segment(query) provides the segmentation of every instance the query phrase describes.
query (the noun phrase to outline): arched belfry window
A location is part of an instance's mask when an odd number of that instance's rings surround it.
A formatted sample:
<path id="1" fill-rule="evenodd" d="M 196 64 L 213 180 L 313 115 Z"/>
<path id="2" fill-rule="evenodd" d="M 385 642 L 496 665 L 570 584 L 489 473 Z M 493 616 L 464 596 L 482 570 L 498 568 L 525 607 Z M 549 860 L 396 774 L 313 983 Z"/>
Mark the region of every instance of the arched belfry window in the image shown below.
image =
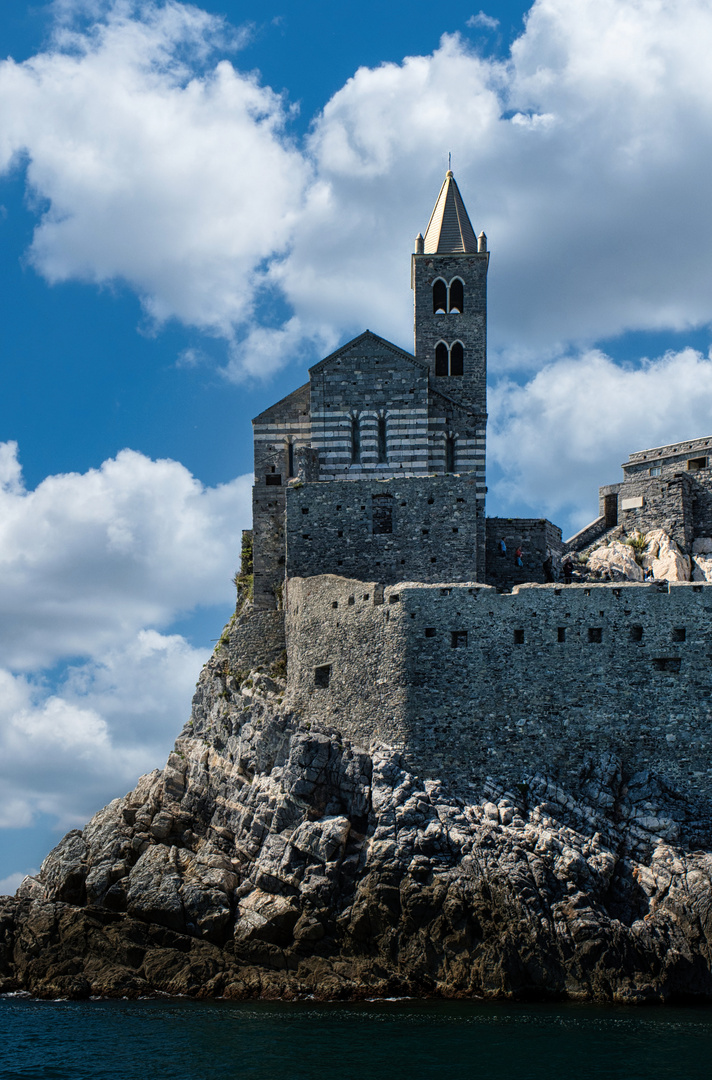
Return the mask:
<path id="1" fill-rule="evenodd" d="M 433 311 L 435 314 L 447 312 L 448 293 L 446 282 L 441 279 L 437 279 L 433 285 Z"/>
<path id="2" fill-rule="evenodd" d="M 448 434 L 446 438 L 445 447 L 445 471 L 448 473 L 455 473 L 456 455 L 456 437 L 452 434 Z"/>
<path id="3" fill-rule="evenodd" d="M 440 341 L 436 346 L 435 353 L 435 376 L 462 376 L 464 372 L 464 349 L 462 343 L 458 341 L 450 345 Z"/>
<path id="4" fill-rule="evenodd" d="M 385 414 L 378 415 L 377 426 L 377 460 L 379 464 L 384 464 L 388 462 L 387 449 L 387 422 Z"/>
<path id="5" fill-rule="evenodd" d="M 351 430 L 350 434 L 351 448 L 351 464 L 359 464 L 361 461 L 361 442 L 360 417 L 356 414 L 351 415 Z"/>
<path id="6" fill-rule="evenodd" d="M 464 284 L 460 278 L 455 278 L 450 284 L 448 292 L 448 312 L 453 313 L 464 313 Z"/>

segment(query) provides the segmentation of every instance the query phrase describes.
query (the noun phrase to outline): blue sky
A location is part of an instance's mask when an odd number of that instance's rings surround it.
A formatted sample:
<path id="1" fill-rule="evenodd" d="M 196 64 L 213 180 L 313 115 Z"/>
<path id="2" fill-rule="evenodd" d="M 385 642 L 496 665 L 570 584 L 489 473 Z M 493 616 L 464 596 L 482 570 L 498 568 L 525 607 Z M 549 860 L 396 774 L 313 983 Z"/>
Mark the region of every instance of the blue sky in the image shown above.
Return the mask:
<path id="1" fill-rule="evenodd" d="M 0 12 L 0 105 L 0 287 L 2 291 L 0 437 L 0 888 L 35 867 L 61 834 L 133 784 L 139 773 L 160 765 L 186 717 L 196 676 L 231 609 L 240 529 L 249 525 L 250 418 L 306 379 L 307 366 L 366 326 L 408 348 L 412 317 L 408 273 L 413 236 L 426 225 L 449 153 L 476 231 L 486 230 L 491 248 L 489 514 L 546 514 L 569 533 L 596 515 L 596 485 L 614 480 L 628 451 L 712 431 L 710 212 L 712 11 L 698 0 L 540 0 L 531 6 L 493 1 L 484 11 L 470 4 L 277 2 L 255 9 L 239 3 L 151 4 L 134 0 L 65 0 L 35 6 L 8 0 Z"/>

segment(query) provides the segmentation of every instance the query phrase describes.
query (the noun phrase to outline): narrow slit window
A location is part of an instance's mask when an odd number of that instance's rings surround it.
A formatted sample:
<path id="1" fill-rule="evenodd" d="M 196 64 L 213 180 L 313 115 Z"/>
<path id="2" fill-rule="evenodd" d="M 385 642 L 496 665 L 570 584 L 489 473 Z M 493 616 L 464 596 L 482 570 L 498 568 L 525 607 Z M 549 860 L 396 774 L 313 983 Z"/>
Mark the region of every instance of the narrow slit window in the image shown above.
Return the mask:
<path id="1" fill-rule="evenodd" d="M 449 313 L 463 313 L 464 309 L 464 288 L 463 283 L 459 278 L 455 278 L 450 284 L 449 293 Z"/>
<path id="2" fill-rule="evenodd" d="M 358 416 L 351 417 L 351 464 L 357 464 L 361 462 L 361 444 L 360 421 Z"/>
<path id="3" fill-rule="evenodd" d="M 445 283 L 442 279 L 437 279 L 433 285 L 433 312 L 436 314 L 445 313 L 447 309 L 447 287 Z"/>
<path id="4" fill-rule="evenodd" d="M 455 473 L 455 464 L 456 452 L 455 437 L 451 435 L 446 438 L 445 449 L 445 471 L 448 473 Z"/>
<path id="5" fill-rule="evenodd" d="M 524 644 L 525 637 L 524 633 L 524 629 L 520 628 L 516 628 L 513 632 L 513 640 L 514 644 L 519 645 Z"/>
<path id="6" fill-rule="evenodd" d="M 378 418 L 378 428 L 377 432 L 378 446 L 378 464 L 387 463 L 387 428 L 385 415 Z"/>
<path id="7" fill-rule="evenodd" d="M 566 627 L 558 627 L 557 634 L 557 639 L 558 643 L 565 643 L 566 639 Z"/>
<path id="8" fill-rule="evenodd" d="M 294 444 L 290 441 L 287 446 L 288 470 L 287 474 L 290 479 L 294 476 Z"/>

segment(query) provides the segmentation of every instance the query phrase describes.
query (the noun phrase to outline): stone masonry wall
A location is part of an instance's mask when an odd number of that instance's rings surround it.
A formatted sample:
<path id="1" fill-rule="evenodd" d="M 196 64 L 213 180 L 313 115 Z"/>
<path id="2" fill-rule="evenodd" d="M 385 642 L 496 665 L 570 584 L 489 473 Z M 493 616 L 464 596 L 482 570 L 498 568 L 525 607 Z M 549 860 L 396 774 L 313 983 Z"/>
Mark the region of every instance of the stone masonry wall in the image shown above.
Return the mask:
<path id="1" fill-rule="evenodd" d="M 384 589 L 383 603 L 372 607 L 373 583 L 313 579 L 289 582 L 288 639 L 290 698 L 307 719 L 334 724 L 352 741 L 379 740 L 401 746 L 411 768 L 425 776 L 450 778 L 456 787 L 480 786 L 488 775 L 516 785 L 535 771 L 550 772 L 574 782 L 586 755 L 610 751 L 621 756 L 628 770 L 651 769 L 667 777 L 675 787 L 712 800 L 712 586 L 685 583 L 572 586 L 521 586 L 509 595 L 472 583 L 427 586 L 402 582 Z M 315 668 L 330 663 L 330 685 L 315 691 Z"/>
<path id="2" fill-rule="evenodd" d="M 289 485 L 287 492 L 287 577 L 305 577 L 328 573 L 367 580 L 376 575 L 386 583 L 405 579 L 426 581 L 478 579 L 478 535 L 483 534 L 483 503 L 477 499 L 475 476 L 469 474 L 436 477 L 394 477 L 387 481 L 367 480 Z"/>
<path id="3" fill-rule="evenodd" d="M 486 518 L 486 582 L 491 585 L 510 588 L 514 585 L 529 582 L 545 583 L 543 564 L 549 552 L 553 555 L 555 566 L 559 563 L 562 550 L 562 535 L 559 527 L 545 519 L 520 519 Z M 520 545 L 522 549 L 523 568 L 518 568 L 515 563 L 515 552 Z M 505 558 L 501 556 L 499 545 L 501 538 L 505 539 L 507 550 Z"/>
<path id="4" fill-rule="evenodd" d="M 618 523 L 622 525 L 628 534 L 634 531 L 645 533 L 654 529 L 661 529 L 674 539 L 683 551 L 689 551 L 694 534 L 692 491 L 692 481 L 685 475 L 679 475 L 669 479 L 651 478 L 647 476 L 629 480 L 622 484 L 610 485 L 599 489 L 599 506 L 603 514 L 605 495 L 618 494 Z"/>

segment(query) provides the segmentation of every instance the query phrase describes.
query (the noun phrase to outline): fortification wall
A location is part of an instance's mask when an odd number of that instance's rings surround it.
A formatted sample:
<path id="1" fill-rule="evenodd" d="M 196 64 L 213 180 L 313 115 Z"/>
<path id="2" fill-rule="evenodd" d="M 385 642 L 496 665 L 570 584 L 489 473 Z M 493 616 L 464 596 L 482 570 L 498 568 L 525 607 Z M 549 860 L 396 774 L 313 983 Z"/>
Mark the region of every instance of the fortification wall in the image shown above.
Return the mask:
<path id="1" fill-rule="evenodd" d="M 307 583 L 290 581 L 288 622 L 289 690 L 295 705 L 311 720 L 332 723 L 354 741 L 380 740 L 403 747 L 406 762 L 423 776 L 448 776 L 457 787 L 480 786 L 489 774 L 514 785 L 540 769 L 574 782 L 587 754 L 611 751 L 621 756 L 629 770 L 654 769 L 675 786 L 709 800 L 712 796 L 712 586 L 685 583 L 548 586 L 521 586 L 509 595 L 472 583 L 430 586 L 403 582 L 384 589 L 384 604 L 371 604 L 375 585 L 313 578 Z M 316 692 L 314 668 L 329 663 L 330 683 Z"/>
<path id="2" fill-rule="evenodd" d="M 385 481 L 373 480 L 320 482 L 288 487 L 286 497 L 287 577 L 305 577 L 329 573 L 363 580 L 377 575 L 381 581 L 391 583 L 401 580 L 475 580 L 478 575 L 478 535 L 483 528 L 482 502 L 477 500 L 476 478 L 471 473 L 461 476 L 395 477 Z"/>
<path id="3" fill-rule="evenodd" d="M 629 534 L 636 530 L 643 533 L 656 529 L 661 529 L 674 539 L 683 551 L 689 551 L 695 531 L 692 492 L 693 483 L 685 474 L 668 479 L 652 478 L 645 476 L 628 480 L 622 484 L 609 485 L 599 489 L 599 505 L 601 514 L 605 513 L 605 496 L 615 494 L 618 498 L 618 521 Z"/>
<path id="4" fill-rule="evenodd" d="M 284 611 L 258 610 L 248 603 L 237 618 L 230 632 L 230 643 L 228 647 L 228 664 L 231 671 L 246 670 L 254 668 L 268 668 L 283 655 L 286 646 Z"/>

